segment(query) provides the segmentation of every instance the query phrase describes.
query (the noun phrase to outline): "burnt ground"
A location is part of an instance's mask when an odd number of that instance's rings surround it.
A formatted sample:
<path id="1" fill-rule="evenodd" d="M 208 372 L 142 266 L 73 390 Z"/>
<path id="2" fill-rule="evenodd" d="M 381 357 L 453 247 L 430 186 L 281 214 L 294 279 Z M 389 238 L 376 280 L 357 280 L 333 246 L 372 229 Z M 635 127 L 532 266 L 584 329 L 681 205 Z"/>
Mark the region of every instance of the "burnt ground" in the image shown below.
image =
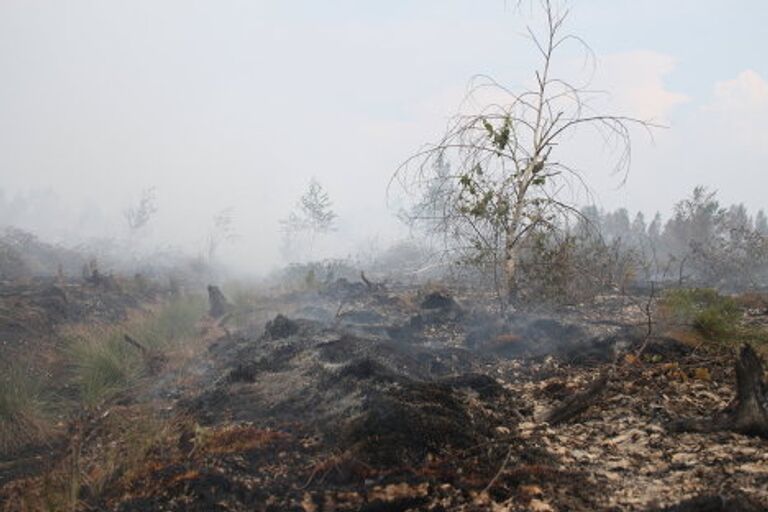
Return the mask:
<path id="1" fill-rule="evenodd" d="M 42 277 L 21 281 L 0 281 L 0 356 L 5 362 L 22 353 L 44 351 L 44 345 L 51 342 L 56 333 L 56 328 L 66 323 L 91 322 L 113 323 L 122 320 L 130 309 L 156 297 L 158 291 L 147 286 L 127 292 L 125 283 L 120 283 L 113 277 L 100 275 L 99 279 L 59 279 L 52 277 Z"/>
<path id="2" fill-rule="evenodd" d="M 608 296 L 590 305 L 537 313 L 517 313 L 503 320 L 493 313 L 491 298 L 480 294 L 407 289 L 369 290 L 362 284 L 340 281 L 321 290 L 277 298 L 271 308 L 282 313 L 238 330 L 230 328 L 201 354 L 155 378 L 129 399 L 74 422 L 72 438 L 77 440 L 77 469 L 92 478 L 82 478 L 77 489 L 77 506 L 83 510 L 292 510 L 301 511 L 510 510 L 768 510 L 768 440 L 729 433 L 674 433 L 665 426 L 679 417 L 707 416 L 726 407 L 734 397 L 732 355 L 726 350 L 710 350 L 661 335 L 650 340 L 642 357 L 626 356 L 645 342 L 644 313 L 635 299 Z M 137 442 L 121 439 L 109 425 L 118 418 L 128 424 L 150 414 L 164 424 L 140 458 L 97 480 L 104 450 Z M 57 470 L 72 468 L 73 443 L 51 460 L 52 473 L 9 482 L 0 490 L 5 510 L 30 510 L 29 488 L 40 495 Z M 562 424 L 550 425 L 542 420 L 548 412 L 610 370 L 607 388 L 587 410 Z"/>

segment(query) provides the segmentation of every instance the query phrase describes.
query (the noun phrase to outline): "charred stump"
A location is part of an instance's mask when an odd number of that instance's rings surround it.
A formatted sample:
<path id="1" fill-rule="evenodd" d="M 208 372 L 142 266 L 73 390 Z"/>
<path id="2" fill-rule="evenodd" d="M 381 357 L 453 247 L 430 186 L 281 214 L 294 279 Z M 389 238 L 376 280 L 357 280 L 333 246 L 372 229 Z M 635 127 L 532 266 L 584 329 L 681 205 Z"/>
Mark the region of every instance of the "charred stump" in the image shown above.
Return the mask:
<path id="1" fill-rule="evenodd" d="M 697 418 L 676 420 L 668 426 L 669 430 L 680 432 L 700 432 L 731 431 L 743 434 L 768 438 L 768 386 L 765 381 L 763 365 L 759 357 L 748 343 L 741 347 L 735 366 L 736 372 L 736 398 L 734 407 L 730 407 L 712 419 L 703 419 Z"/>
<path id="2" fill-rule="evenodd" d="M 214 285 L 208 285 L 209 306 L 210 304 L 209 315 L 213 318 L 217 319 L 222 317 L 230 311 L 231 305 L 218 287 Z"/>

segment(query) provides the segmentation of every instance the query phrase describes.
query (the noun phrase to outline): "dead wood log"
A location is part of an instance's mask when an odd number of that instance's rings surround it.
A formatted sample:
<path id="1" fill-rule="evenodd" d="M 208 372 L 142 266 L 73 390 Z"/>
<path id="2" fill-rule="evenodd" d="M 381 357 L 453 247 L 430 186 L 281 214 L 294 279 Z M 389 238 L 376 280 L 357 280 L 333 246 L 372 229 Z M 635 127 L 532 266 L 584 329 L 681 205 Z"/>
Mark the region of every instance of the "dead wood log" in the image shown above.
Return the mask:
<path id="1" fill-rule="evenodd" d="M 364 283 L 369 291 L 372 290 L 373 286 L 372 282 L 367 279 L 363 271 L 360 272 L 361 279 Z"/>
<path id="2" fill-rule="evenodd" d="M 575 394 L 563 401 L 563 403 L 553 409 L 545 416 L 544 421 L 551 425 L 555 425 L 567 421 L 581 413 L 591 406 L 605 389 L 609 379 L 609 374 L 606 372 L 593 381 L 586 390 Z"/>
<path id="3" fill-rule="evenodd" d="M 694 418 L 677 420 L 668 425 L 669 430 L 679 432 L 700 432 L 731 431 L 743 434 L 768 438 L 768 386 L 764 379 L 764 371 L 762 362 L 750 344 L 744 344 L 740 349 L 735 365 L 736 373 L 736 394 L 735 407 L 730 407 L 721 412 L 711 419 Z"/>
<path id="4" fill-rule="evenodd" d="M 210 304 L 209 313 L 212 318 L 219 318 L 223 316 L 231 310 L 231 305 L 218 287 L 214 285 L 208 285 L 209 306 Z"/>
<path id="5" fill-rule="evenodd" d="M 384 285 L 380 283 L 373 282 L 368 279 L 364 273 L 364 271 L 360 272 L 361 279 L 366 286 L 367 290 L 371 292 L 380 291 L 384 289 Z"/>
<path id="6" fill-rule="evenodd" d="M 124 340 L 131 345 L 136 348 L 141 352 L 143 360 L 149 374 L 152 375 L 156 375 L 164 368 L 168 361 L 168 357 L 160 351 L 149 349 L 128 334 L 124 334 Z"/>
<path id="7" fill-rule="evenodd" d="M 127 334 L 124 334 L 124 340 L 128 343 L 136 348 L 145 356 L 148 352 L 147 348 L 143 346 L 144 345 L 140 343 L 136 340 Z"/>

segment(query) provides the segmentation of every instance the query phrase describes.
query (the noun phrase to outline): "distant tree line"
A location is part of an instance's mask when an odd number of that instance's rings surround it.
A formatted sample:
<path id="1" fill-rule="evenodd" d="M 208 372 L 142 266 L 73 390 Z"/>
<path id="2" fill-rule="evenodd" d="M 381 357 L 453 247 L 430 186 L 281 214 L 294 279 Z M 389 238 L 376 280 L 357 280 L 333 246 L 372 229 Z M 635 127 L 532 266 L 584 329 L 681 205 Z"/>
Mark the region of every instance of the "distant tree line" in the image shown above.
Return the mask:
<path id="1" fill-rule="evenodd" d="M 646 279 L 675 280 L 680 284 L 710 286 L 726 289 L 740 289 L 768 286 L 768 218 L 762 209 L 752 215 L 743 204 L 723 205 L 717 199 L 716 193 L 698 185 L 690 196 L 676 203 L 670 218 L 664 221 L 658 212 L 649 223 L 641 212 L 631 217 L 625 208 L 606 212 L 592 206 L 583 209 L 578 232 L 597 231 L 607 245 L 619 245 L 622 251 L 629 252 Z"/>
<path id="2" fill-rule="evenodd" d="M 675 204 L 670 216 L 665 219 L 659 212 L 648 218 L 642 211 L 632 214 L 625 208 L 607 211 L 595 206 L 587 206 L 534 227 L 520 244 L 517 274 L 519 303 L 575 303 L 591 300 L 597 295 L 609 291 L 627 292 L 632 287 L 648 287 L 651 282 L 664 286 L 709 287 L 725 291 L 768 289 L 768 217 L 762 209 L 753 214 L 742 204 L 722 205 L 714 192 L 698 185 L 688 196 Z M 476 258 L 467 258 L 462 246 L 456 244 L 442 209 L 451 207 L 440 204 L 441 189 L 429 189 L 423 200 L 400 216 L 415 228 L 440 236 L 431 243 L 443 249 L 443 254 L 467 275 L 494 280 L 503 270 L 493 264 Z M 415 216 L 422 220 L 417 226 L 411 222 Z M 447 174 L 449 167 L 441 163 L 442 172 Z"/>

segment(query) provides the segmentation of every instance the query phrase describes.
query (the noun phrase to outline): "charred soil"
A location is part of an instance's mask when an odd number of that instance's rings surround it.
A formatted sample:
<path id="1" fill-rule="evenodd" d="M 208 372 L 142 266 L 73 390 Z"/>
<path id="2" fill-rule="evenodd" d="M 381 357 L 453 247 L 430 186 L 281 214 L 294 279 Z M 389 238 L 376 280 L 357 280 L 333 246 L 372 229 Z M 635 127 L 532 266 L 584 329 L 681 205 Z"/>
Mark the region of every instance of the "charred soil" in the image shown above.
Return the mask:
<path id="1" fill-rule="evenodd" d="M 704 417 L 728 408 L 735 395 L 734 357 L 728 350 L 705 347 L 657 332 L 650 339 L 643 331 L 643 313 L 629 297 L 606 297 L 599 303 L 553 311 L 499 316 L 493 312 L 493 298 L 477 293 L 375 287 L 340 281 L 324 289 L 274 299 L 269 318 L 255 316 L 246 328 L 221 330 L 202 351 L 180 365 L 171 365 L 145 381 L 132 398 L 105 404 L 86 419 L 81 417 L 64 448 L 50 450 L 46 471 L 14 476 L 0 490 L 5 510 L 32 510 L 46 499 L 46 489 L 66 484 L 74 466 L 83 475 L 69 494 L 69 509 L 137 511 L 162 510 L 293 510 L 309 512 L 337 510 L 395 511 L 400 510 L 695 510 L 698 503 L 707 510 L 763 510 L 768 508 L 768 440 L 734 432 L 679 432 L 668 427 L 680 418 Z M 130 425 L 149 414 L 157 423 L 141 434 L 142 451 L 131 459 L 138 439 L 118 434 L 109 422 Z M 573 413 L 548 422 L 552 410 L 577 398 L 603 377 L 598 390 Z M 111 448 L 116 459 L 111 470 L 97 475 L 96 468 Z"/>

